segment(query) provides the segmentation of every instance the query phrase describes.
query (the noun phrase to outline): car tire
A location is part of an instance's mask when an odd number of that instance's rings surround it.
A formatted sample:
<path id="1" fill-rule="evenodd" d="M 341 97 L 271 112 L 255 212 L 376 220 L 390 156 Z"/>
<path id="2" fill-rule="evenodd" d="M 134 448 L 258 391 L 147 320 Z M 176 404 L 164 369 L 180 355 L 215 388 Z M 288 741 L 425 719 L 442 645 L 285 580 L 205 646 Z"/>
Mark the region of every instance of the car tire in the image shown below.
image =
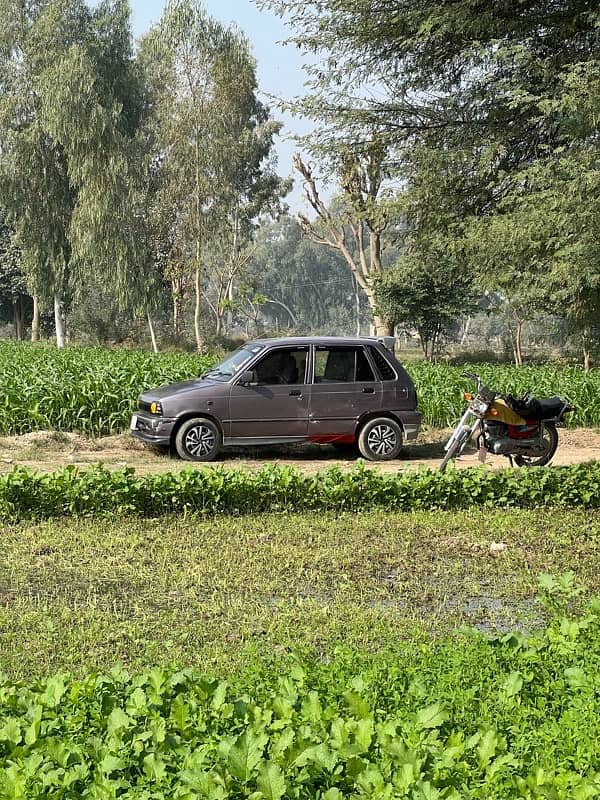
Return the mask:
<path id="1" fill-rule="evenodd" d="M 221 451 L 222 443 L 222 435 L 217 425 L 211 419 L 198 417 L 186 420 L 178 429 L 175 438 L 175 449 L 181 459 L 191 461 L 213 461 Z"/>
<path id="2" fill-rule="evenodd" d="M 385 461 L 397 458 L 402 448 L 403 436 L 401 427 L 394 419 L 387 417 L 377 417 L 367 421 L 361 429 L 358 439 L 358 446 L 360 453 L 365 459 L 373 461 Z"/>

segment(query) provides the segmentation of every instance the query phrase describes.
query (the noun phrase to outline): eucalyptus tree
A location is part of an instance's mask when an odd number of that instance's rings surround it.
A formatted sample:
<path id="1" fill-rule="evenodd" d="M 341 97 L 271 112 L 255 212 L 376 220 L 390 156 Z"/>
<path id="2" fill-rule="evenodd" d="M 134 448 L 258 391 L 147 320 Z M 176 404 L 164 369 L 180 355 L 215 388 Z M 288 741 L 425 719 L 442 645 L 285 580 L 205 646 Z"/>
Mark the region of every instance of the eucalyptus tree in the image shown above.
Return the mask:
<path id="1" fill-rule="evenodd" d="M 257 100 L 255 67 L 247 41 L 240 32 L 209 17 L 203 7 L 193 0 L 174 0 L 169 3 L 159 24 L 142 42 L 143 59 L 152 84 L 156 89 L 152 119 L 149 126 L 156 149 L 156 190 L 153 217 L 157 226 L 166 218 L 171 221 L 170 233 L 161 237 L 169 243 L 166 257 L 174 287 L 194 296 L 194 326 L 197 349 L 203 349 L 202 305 L 205 298 L 211 300 L 218 322 L 222 319 L 223 301 L 230 296 L 235 278 L 248 259 L 247 246 L 254 220 L 284 190 L 273 170 L 263 164 L 270 153 L 279 126 L 269 120 L 268 110 Z"/>
<path id="2" fill-rule="evenodd" d="M 92 12 L 82 0 L 36 0 L 26 3 L 15 0 L 0 0 L 0 14 L 6 22 L 0 33 L 0 81 L 3 89 L 0 105 L 0 191 L 13 219 L 30 290 L 54 306 L 57 345 L 65 345 L 64 306 L 85 284 L 86 276 L 98 272 L 126 292 L 136 249 L 135 203 L 132 194 L 133 141 L 141 107 L 139 87 L 133 77 L 129 11 L 126 0 L 103 0 Z"/>
<path id="3" fill-rule="evenodd" d="M 254 234 L 260 221 L 277 216 L 285 209 L 281 201 L 291 188 L 291 181 L 282 179 L 276 172 L 276 163 L 273 155 L 274 139 L 281 129 L 281 123 L 271 119 L 269 109 L 258 100 L 255 70 L 247 49 L 241 49 L 236 60 L 228 59 L 223 66 L 231 73 L 227 81 L 229 90 L 218 99 L 222 107 L 217 115 L 218 124 L 211 131 L 221 142 L 221 154 L 217 165 L 219 192 L 215 205 L 214 223 L 209 234 L 205 296 L 212 306 L 215 315 L 217 336 L 222 333 L 225 317 L 231 322 L 230 308 L 235 299 L 236 285 L 244 284 L 243 277 L 254 250 Z"/>
<path id="4" fill-rule="evenodd" d="M 264 298 L 260 311 L 267 324 L 277 327 L 291 327 L 299 333 L 323 332 L 329 334 L 349 333 L 354 330 L 360 331 L 369 318 L 367 303 L 356 302 L 356 287 L 344 258 L 338 250 L 324 247 L 303 236 L 298 220 L 289 215 L 284 215 L 279 219 L 263 224 L 257 233 L 256 244 L 249 265 L 246 281 L 256 293 Z"/>

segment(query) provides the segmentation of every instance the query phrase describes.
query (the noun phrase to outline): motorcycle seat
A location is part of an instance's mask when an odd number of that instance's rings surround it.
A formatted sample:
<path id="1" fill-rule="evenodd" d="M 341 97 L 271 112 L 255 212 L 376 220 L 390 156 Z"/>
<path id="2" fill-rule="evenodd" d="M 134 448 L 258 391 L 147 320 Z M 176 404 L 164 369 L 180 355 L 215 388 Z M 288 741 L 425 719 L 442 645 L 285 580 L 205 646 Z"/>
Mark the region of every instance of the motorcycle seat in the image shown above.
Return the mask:
<path id="1" fill-rule="evenodd" d="M 565 401 L 559 396 L 554 396 L 552 397 L 538 400 L 539 408 L 539 419 L 544 420 L 552 419 L 559 416 L 565 405 Z"/>

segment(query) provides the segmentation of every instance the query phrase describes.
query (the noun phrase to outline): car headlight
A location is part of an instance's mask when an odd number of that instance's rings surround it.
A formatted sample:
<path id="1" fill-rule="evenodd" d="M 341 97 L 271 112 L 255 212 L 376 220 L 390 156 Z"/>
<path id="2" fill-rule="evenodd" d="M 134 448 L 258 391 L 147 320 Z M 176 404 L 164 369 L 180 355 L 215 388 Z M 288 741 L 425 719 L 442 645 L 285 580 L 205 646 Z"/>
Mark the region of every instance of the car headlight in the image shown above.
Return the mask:
<path id="1" fill-rule="evenodd" d="M 161 403 L 157 401 L 153 401 L 150 405 L 150 413 L 154 415 L 162 415 L 163 411 L 162 410 L 162 405 Z"/>

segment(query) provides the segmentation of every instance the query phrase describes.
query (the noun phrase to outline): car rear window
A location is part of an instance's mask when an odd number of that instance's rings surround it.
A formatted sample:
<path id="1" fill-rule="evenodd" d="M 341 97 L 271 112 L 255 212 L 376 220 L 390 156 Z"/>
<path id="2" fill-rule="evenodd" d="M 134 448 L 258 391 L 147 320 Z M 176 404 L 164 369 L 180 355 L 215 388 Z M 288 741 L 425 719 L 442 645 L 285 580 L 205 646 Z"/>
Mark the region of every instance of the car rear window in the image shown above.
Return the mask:
<path id="1" fill-rule="evenodd" d="M 380 376 L 383 381 L 390 380 L 395 380 L 397 376 L 395 371 L 381 352 L 376 348 L 370 345 L 369 350 Z"/>

